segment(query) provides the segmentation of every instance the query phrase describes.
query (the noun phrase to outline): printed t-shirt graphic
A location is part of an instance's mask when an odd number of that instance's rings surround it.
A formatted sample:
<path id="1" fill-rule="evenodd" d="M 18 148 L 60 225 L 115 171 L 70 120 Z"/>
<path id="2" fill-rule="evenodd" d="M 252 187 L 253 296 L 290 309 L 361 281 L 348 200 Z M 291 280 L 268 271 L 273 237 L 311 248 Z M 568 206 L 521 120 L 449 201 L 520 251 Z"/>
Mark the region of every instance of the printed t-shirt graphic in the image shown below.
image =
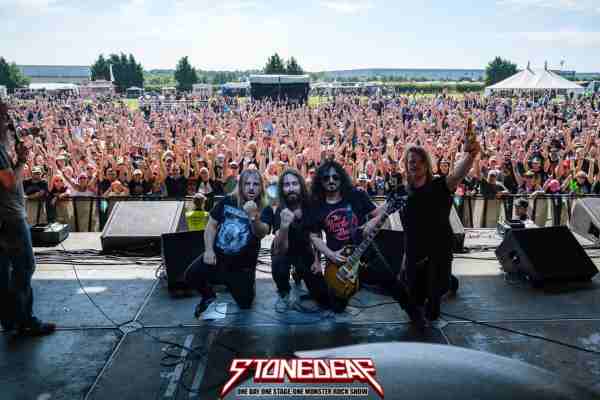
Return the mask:
<path id="1" fill-rule="evenodd" d="M 223 251 L 224 254 L 239 254 L 245 246 L 249 243 L 251 234 L 250 223 L 248 216 L 244 211 L 229 205 L 224 205 L 224 220 L 220 227 L 217 237 L 216 246 Z"/>

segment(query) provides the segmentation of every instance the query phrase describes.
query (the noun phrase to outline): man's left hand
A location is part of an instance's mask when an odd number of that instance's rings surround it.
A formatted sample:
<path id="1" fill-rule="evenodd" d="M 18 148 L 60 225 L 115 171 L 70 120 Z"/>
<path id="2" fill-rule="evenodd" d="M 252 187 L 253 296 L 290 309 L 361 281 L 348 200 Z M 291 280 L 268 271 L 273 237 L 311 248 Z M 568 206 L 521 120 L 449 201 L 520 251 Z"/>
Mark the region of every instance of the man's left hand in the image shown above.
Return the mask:
<path id="1" fill-rule="evenodd" d="M 244 204 L 243 208 L 251 220 L 254 220 L 258 215 L 258 208 L 257 204 L 253 201 L 248 201 Z"/>

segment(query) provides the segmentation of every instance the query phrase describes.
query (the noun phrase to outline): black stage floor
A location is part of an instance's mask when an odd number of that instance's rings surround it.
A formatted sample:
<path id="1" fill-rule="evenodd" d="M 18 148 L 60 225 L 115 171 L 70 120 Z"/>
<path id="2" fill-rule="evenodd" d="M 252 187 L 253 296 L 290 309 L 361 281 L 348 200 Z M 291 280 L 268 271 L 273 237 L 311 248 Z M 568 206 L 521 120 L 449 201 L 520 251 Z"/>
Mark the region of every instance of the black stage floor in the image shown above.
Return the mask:
<path id="1" fill-rule="evenodd" d="M 56 321 L 60 330 L 52 336 L 33 339 L 16 339 L 0 334 L 0 399 L 214 399 L 229 375 L 227 371 L 232 359 L 238 357 L 292 357 L 296 351 L 318 349 L 354 344 L 381 342 L 425 342 L 460 346 L 513 358 L 544 368 L 579 384 L 600 390 L 600 359 L 598 355 L 555 343 L 559 341 L 589 350 L 600 351 L 600 275 L 590 282 L 535 289 L 525 284 L 505 281 L 492 252 L 481 251 L 456 256 L 454 270 L 461 280 L 460 293 L 443 304 L 447 325 L 441 328 L 428 328 L 425 333 L 416 332 L 407 322 L 406 316 L 395 303 L 368 308 L 391 299 L 364 289 L 354 297 L 346 313 L 337 315 L 318 310 L 311 302 L 301 302 L 303 312 L 292 310 L 285 312 L 277 297 L 270 274 L 258 273 L 257 296 L 253 310 L 239 311 L 226 292 L 219 292 L 217 315 L 224 318 L 211 321 L 197 321 L 192 314 L 198 298 L 171 299 L 162 280 L 156 280 L 156 265 L 136 264 L 128 266 L 113 260 L 105 265 L 77 265 L 77 274 L 87 292 L 107 316 L 102 314 L 84 294 L 70 264 L 39 264 L 34 278 L 35 312 L 41 319 Z M 100 249 L 99 234 L 75 233 L 64 244 L 67 249 Z M 492 230 L 472 230 L 467 232 L 467 247 L 499 245 L 500 239 Z M 185 350 L 168 346 L 168 341 L 195 349 L 184 364 L 177 362 Z M 305 291 L 301 286 L 293 290 L 298 295 Z M 119 329 L 114 326 L 133 321 Z"/>

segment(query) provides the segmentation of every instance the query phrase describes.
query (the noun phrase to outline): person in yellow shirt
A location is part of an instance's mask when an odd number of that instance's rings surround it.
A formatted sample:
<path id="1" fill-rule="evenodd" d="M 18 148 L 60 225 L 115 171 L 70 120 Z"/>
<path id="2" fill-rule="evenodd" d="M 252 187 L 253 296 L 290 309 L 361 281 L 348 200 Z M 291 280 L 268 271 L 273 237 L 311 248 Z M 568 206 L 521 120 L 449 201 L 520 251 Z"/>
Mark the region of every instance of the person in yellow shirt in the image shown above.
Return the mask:
<path id="1" fill-rule="evenodd" d="M 198 193 L 194 195 L 193 204 L 193 209 L 187 212 L 186 213 L 186 218 L 189 231 L 200 231 L 204 230 L 208 222 L 209 213 L 205 209 L 206 198 L 202 193 Z"/>

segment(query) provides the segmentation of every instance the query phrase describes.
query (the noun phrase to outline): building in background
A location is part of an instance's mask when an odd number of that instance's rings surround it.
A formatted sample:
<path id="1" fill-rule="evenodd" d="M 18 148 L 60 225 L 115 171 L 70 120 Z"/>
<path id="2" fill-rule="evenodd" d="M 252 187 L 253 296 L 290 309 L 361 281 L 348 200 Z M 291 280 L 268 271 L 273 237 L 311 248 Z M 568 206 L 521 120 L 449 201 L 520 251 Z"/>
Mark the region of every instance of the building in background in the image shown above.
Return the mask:
<path id="1" fill-rule="evenodd" d="M 111 96 L 115 94 L 115 87 L 113 83 L 109 81 L 103 80 L 98 80 L 94 81 L 91 81 L 79 87 L 79 92 L 81 97 L 88 98 L 94 98 L 100 96 Z"/>
<path id="2" fill-rule="evenodd" d="M 91 71 L 89 66 L 63 66 L 57 65 L 53 66 L 43 65 L 20 65 L 17 66 L 22 73 L 31 80 L 31 83 L 64 83 L 83 84 L 90 81 Z"/>
<path id="3" fill-rule="evenodd" d="M 201 99 L 207 99 L 211 97 L 212 95 L 212 85 L 202 83 L 192 84 L 192 95 Z"/>

